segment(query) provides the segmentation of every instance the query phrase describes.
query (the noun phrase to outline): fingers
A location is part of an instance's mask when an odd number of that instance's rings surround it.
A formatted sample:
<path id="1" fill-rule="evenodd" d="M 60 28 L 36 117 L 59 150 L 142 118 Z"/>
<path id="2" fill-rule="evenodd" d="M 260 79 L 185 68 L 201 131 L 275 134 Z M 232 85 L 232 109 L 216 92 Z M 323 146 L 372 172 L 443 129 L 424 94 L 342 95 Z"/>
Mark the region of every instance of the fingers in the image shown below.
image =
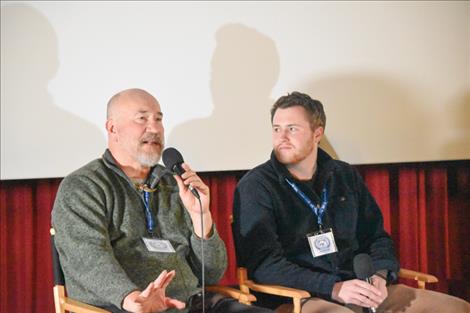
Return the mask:
<path id="1" fill-rule="evenodd" d="M 193 224 L 195 225 L 195 234 L 199 236 L 203 236 L 202 231 L 196 225 L 200 225 L 194 219 L 200 217 L 201 209 L 207 226 L 211 227 L 212 221 L 209 210 L 210 204 L 210 194 L 209 187 L 205 185 L 199 176 L 194 172 L 191 169 L 187 164 L 183 163 L 182 166 L 185 171 L 181 177 L 175 176 L 179 190 L 179 194 L 184 206 L 193 220 Z M 193 188 L 198 191 L 199 197 L 194 197 L 192 190 Z M 189 186 L 191 186 L 191 191 L 189 187 Z"/>
<path id="2" fill-rule="evenodd" d="M 179 189 L 181 190 L 185 188 L 183 181 L 179 175 L 173 175 L 177 183 Z"/>
<path id="3" fill-rule="evenodd" d="M 175 299 L 170 298 L 166 298 L 166 306 L 169 308 L 175 308 L 180 310 L 185 308 L 185 303 Z"/>
<path id="4" fill-rule="evenodd" d="M 157 278 L 154 282 L 154 287 L 157 288 L 161 288 L 165 289 L 170 283 L 176 274 L 174 270 L 169 272 L 168 273 L 165 269 Z"/>
<path id="5" fill-rule="evenodd" d="M 356 288 L 357 287 L 354 299 L 355 298 L 359 303 L 353 303 L 365 307 L 377 307 L 381 304 L 384 299 L 380 290 L 374 286 L 368 283 L 363 281 L 358 280 L 355 284 Z"/>
<path id="6" fill-rule="evenodd" d="M 381 294 L 381 291 L 373 285 L 364 281 L 360 280 L 356 280 L 356 286 L 360 287 L 359 288 L 359 290 L 363 291 L 369 297 L 376 298 L 376 297 L 380 298 Z"/>
<path id="7" fill-rule="evenodd" d="M 386 284 L 387 284 L 386 280 L 381 277 L 377 276 L 374 275 L 372 279 L 373 284 L 376 288 L 380 290 L 381 294 L 382 301 L 386 299 L 388 295 L 388 292 Z"/>
<path id="8" fill-rule="evenodd" d="M 154 282 L 151 282 L 146 288 L 145 290 L 141 292 L 138 298 L 137 300 L 136 298 L 136 302 L 138 302 L 139 298 L 141 298 L 140 300 L 147 298 L 151 293 L 154 287 Z"/>
<path id="9" fill-rule="evenodd" d="M 382 294 L 380 290 L 368 283 L 357 279 L 346 281 L 336 283 L 333 289 L 332 297 L 336 300 L 343 303 L 348 303 L 358 305 L 364 307 L 378 307 L 382 302 L 385 298 Z"/>
<path id="10" fill-rule="evenodd" d="M 167 270 L 163 270 L 157 278 L 147 286 L 145 290 L 141 292 L 139 296 L 135 300 L 136 303 L 144 304 L 150 301 L 153 302 L 158 300 L 159 295 L 163 297 L 158 301 L 166 301 L 164 297 L 165 294 L 165 290 L 175 276 L 176 272 L 173 270 L 169 272 Z M 180 303 L 174 304 L 180 306 Z"/>
<path id="11" fill-rule="evenodd" d="M 183 194 L 189 193 L 189 186 L 190 184 L 193 188 L 200 189 L 197 185 L 188 180 L 184 180 L 178 175 L 174 175 L 174 177 L 177 183 L 178 187 L 178 188 L 180 191 L 180 195 Z"/>
<path id="12" fill-rule="evenodd" d="M 183 162 L 182 166 L 185 171 L 181 177 L 183 181 L 184 185 L 189 186 L 187 185 L 192 185 L 193 187 L 198 189 L 204 193 L 207 193 L 204 191 L 208 190 L 208 188 L 204 183 L 200 177 L 190 168 L 188 164 L 184 163 Z"/>
<path id="13" fill-rule="evenodd" d="M 161 288 L 161 287 L 165 281 L 168 275 L 168 271 L 167 270 L 163 270 L 159 275 L 154 281 L 153 283 L 156 288 Z"/>
<path id="14" fill-rule="evenodd" d="M 370 308 L 372 307 L 377 308 L 378 306 L 378 304 L 372 301 L 367 297 L 362 295 L 358 295 L 352 302 L 351 300 L 351 304 L 354 304 L 363 307 Z"/>

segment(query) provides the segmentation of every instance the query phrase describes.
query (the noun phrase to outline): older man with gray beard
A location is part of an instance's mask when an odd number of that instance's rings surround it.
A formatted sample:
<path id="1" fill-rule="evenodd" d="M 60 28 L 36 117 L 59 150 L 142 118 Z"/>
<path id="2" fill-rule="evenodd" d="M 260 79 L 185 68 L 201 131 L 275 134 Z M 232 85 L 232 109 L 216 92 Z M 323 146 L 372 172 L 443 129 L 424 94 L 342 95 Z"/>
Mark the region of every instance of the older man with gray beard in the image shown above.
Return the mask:
<path id="1" fill-rule="evenodd" d="M 52 213 L 52 223 L 56 232 L 55 239 L 64 273 L 69 295 L 84 302 L 105 308 L 113 312 L 173 312 L 179 310 L 197 312 L 200 295 L 201 267 L 203 262 L 207 284 L 214 284 L 222 277 L 227 265 L 225 246 L 218 234 L 209 211 L 209 189 L 187 164 L 182 165 L 186 172 L 181 177 L 174 176 L 158 163 L 164 146 L 163 114 L 157 100 L 146 91 L 139 89 L 127 89 L 113 96 L 108 103 L 106 128 L 108 135 L 108 148 L 100 159 L 95 160 L 67 176 L 61 183 Z M 206 293 L 206 312 L 271 312 L 264 309 L 242 305 L 235 301 L 217 294 Z M 199 192 L 202 208 L 189 189 L 189 184 Z M 205 258 L 202 259 L 201 238 L 205 246 Z M 200 225 L 201 211 L 205 227 L 204 232 Z"/>

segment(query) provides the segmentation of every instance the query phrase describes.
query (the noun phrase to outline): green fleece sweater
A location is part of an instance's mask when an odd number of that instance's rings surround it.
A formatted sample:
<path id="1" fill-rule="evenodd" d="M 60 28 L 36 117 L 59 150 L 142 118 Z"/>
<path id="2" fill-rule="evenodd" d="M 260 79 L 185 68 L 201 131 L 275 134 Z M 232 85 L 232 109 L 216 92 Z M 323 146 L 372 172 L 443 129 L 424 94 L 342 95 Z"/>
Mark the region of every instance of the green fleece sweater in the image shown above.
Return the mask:
<path id="1" fill-rule="evenodd" d="M 52 224 L 56 232 L 55 239 L 65 277 L 67 290 L 70 296 L 87 303 L 99 306 L 114 305 L 121 309 L 124 297 L 133 290 L 142 290 L 164 270 L 176 270 L 176 276 L 167 289 L 167 296 L 185 301 L 192 295 L 200 291 L 201 271 L 201 240 L 194 234 L 191 220 L 179 197 L 177 184 L 172 175 L 161 165 L 154 167 L 147 181 L 149 186 L 158 190 L 150 196 L 150 206 L 156 222 L 157 237 L 169 240 L 175 249 L 176 253 L 149 252 L 141 237 L 148 237 L 146 226 L 145 209 L 141 193 L 116 164 L 108 149 L 102 158 L 93 161 L 64 178 L 59 188 L 52 213 Z M 227 266 L 226 247 L 214 227 L 213 235 L 204 241 L 205 279 L 206 284 L 215 284 L 222 276 Z"/>

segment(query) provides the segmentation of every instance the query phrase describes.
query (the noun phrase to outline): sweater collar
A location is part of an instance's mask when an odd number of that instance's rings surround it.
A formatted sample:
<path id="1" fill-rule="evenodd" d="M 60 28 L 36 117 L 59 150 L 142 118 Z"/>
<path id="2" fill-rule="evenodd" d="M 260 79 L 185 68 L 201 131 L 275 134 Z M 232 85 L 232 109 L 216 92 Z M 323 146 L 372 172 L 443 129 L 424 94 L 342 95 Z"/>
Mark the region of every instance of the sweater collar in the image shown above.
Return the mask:
<path id="1" fill-rule="evenodd" d="M 106 166 L 114 172 L 126 180 L 134 187 L 134 184 L 129 178 L 122 170 L 117 163 L 109 149 L 106 149 L 102 157 L 103 160 Z M 158 164 L 151 169 L 150 174 L 147 178 L 145 182 L 150 188 L 154 188 L 162 178 L 164 175 L 171 174 L 171 172 L 161 165 Z"/>

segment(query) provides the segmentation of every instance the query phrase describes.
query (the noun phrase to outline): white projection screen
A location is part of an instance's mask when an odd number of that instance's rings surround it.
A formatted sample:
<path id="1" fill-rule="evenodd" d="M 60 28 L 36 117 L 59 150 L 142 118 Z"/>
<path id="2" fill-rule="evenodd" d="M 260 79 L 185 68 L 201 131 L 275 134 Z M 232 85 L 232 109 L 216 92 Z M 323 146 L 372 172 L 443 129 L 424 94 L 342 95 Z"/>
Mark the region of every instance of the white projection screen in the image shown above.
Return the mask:
<path id="1" fill-rule="evenodd" d="M 271 149 L 270 107 L 278 97 L 295 90 L 307 93 L 324 103 L 327 118 L 326 135 L 321 145 L 336 157 L 353 164 L 411 162 L 470 159 L 470 2 L 460 1 L 313 2 L 277 1 L 237 2 L 67 1 L 1 2 L 1 179 L 18 179 L 62 177 L 102 154 L 106 147 L 105 114 L 107 100 L 118 91 L 133 87 L 144 88 L 159 99 L 164 115 L 166 146 L 176 147 L 196 171 L 247 170 L 268 159 Z"/>

